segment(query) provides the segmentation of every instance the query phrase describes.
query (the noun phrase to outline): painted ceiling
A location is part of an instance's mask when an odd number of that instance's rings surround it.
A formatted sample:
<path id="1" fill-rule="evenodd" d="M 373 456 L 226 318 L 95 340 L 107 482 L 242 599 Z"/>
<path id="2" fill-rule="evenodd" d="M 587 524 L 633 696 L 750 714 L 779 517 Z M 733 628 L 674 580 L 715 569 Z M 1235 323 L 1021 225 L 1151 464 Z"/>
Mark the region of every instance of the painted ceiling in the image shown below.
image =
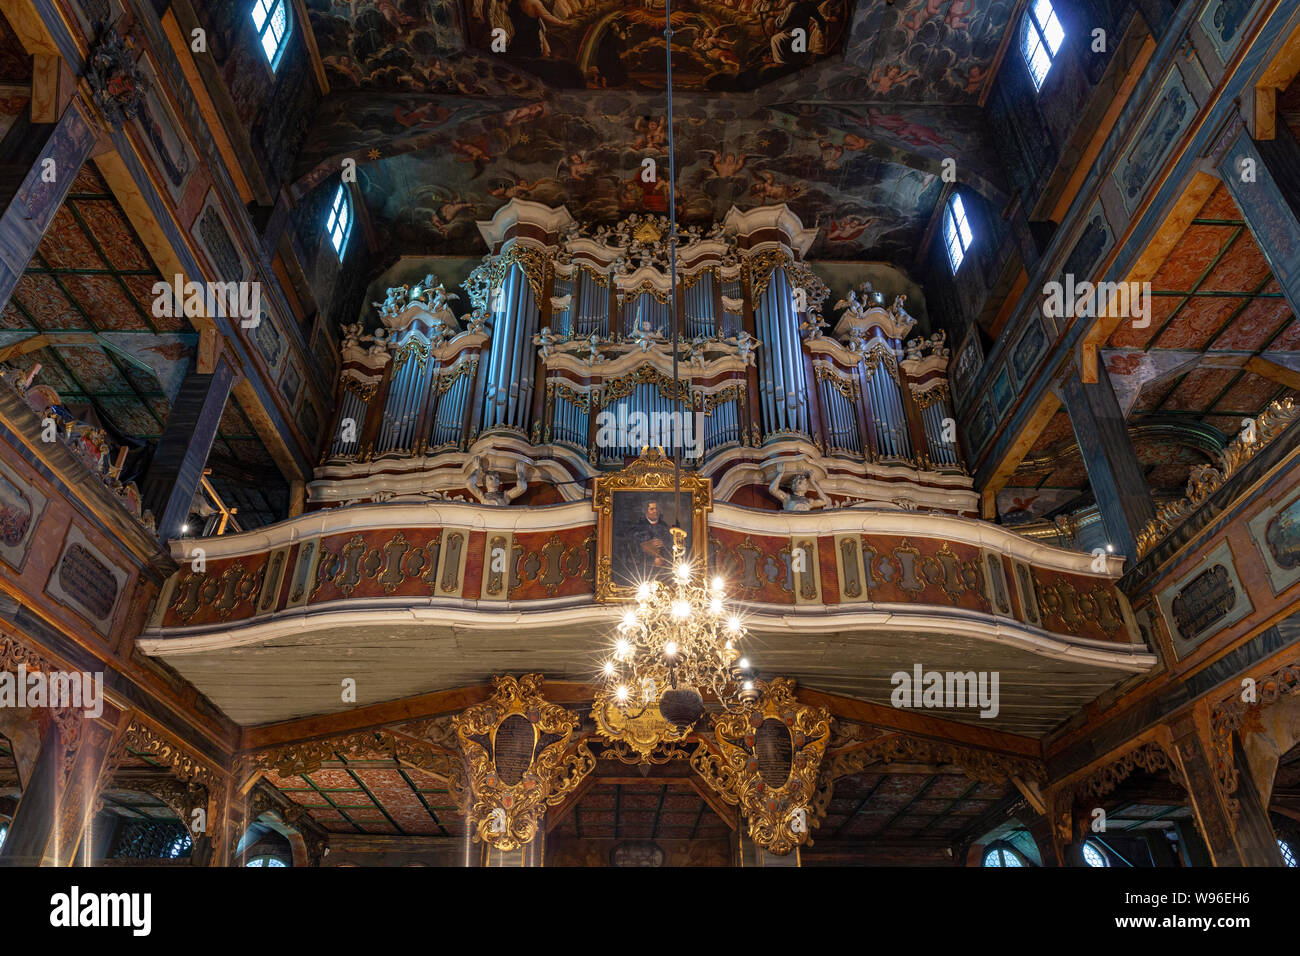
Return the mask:
<path id="1" fill-rule="evenodd" d="M 1286 384 L 1300 379 L 1300 325 L 1284 298 L 1264 256 L 1224 186 L 1220 185 L 1205 202 L 1152 278 L 1151 325 L 1141 329 L 1125 323 L 1113 332 L 1101 354 L 1121 408 L 1125 413 L 1139 459 L 1154 494 L 1181 498 L 1192 466 L 1212 462 L 1213 453 L 1237 435 L 1246 419 L 1256 418 L 1274 399 L 1297 394 Z M 1051 420 L 998 500 L 1003 517 L 1024 518 L 1049 513 L 1077 500 L 1089 486 L 1067 414 L 1062 409 Z"/>
<path id="2" fill-rule="evenodd" d="M 475 226 L 514 196 L 566 207 L 581 221 L 611 221 L 631 212 L 666 212 L 669 202 L 662 4 L 629 5 L 608 0 L 551 0 L 541 35 L 533 19 L 503 0 L 452 2 L 319 0 L 309 5 L 312 27 L 331 86 L 299 159 L 299 195 L 338 175 L 343 158 L 354 158 L 379 242 L 389 256 L 486 252 Z M 729 209 L 785 201 L 807 223 L 823 230 L 811 255 L 822 258 L 881 259 L 911 265 L 942 189 L 939 174 L 944 157 L 961 157 L 963 181 L 998 199 L 1002 181 L 977 103 L 1010 18 L 1011 0 L 901 0 L 894 4 L 733 0 L 727 3 L 687 2 L 674 6 L 674 95 L 677 214 L 687 223 L 721 219 Z M 791 52 L 787 36 L 799 22 L 808 24 L 809 54 Z M 492 53 L 492 29 L 505 30 L 507 52 Z M 656 160 L 656 182 L 640 179 L 646 157 Z"/>
<path id="3" fill-rule="evenodd" d="M 152 314 L 152 286 L 162 279 L 124 213 L 91 164 L 82 169 L 0 317 L 0 348 L 43 334 L 49 341 L 45 347 L 10 360 L 10 364 L 23 369 L 43 365 L 36 382 L 52 386 L 69 406 L 91 406 L 101 423 L 134 440 L 157 441 L 186 373 L 193 367 L 198 335 L 184 318 L 157 317 Z M 270 456 L 234 399 L 228 402 L 210 460 L 219 494 L 227 479 L 222 475 L 250 482 L 249 491 L 241 499 L 241 524 L 250 527 L 275 519 L 277 502 L 267 498 L 282 482 Z"/>

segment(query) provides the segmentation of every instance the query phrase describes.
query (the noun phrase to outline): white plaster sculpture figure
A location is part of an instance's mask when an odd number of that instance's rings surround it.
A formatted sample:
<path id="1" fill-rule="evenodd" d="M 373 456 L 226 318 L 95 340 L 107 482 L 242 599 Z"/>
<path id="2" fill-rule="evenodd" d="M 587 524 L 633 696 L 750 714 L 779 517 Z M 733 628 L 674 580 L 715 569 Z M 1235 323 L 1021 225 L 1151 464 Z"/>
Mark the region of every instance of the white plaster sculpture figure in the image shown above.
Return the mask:
<path id="1" fill-rule="evenodd" d="M 804 512 L 828 506 L 829 501 L 809 472 L 803 471 L 794 473 L 790 481 L 790 488 L 788 492 L 780 486 L 784 467 L 783 463 L 778 465 L 776 474 L 769 486 L 769 491 L 782 505 L 782 510 Z"/>
<path id="2" fill-rule="evenodd" d="M 516 484 L 510 490 L 503 490 L 501 479 L 495 472 L 485 471 L 480 458 L 468 480 L 468 488 L 481 504 L 497 506 L 507 506 L 522 495 L 527 489 L 526 466 L 521 462 L 516 465 Z M 483 485 L 482 491 L 479 486 L 481 480 Z"/>

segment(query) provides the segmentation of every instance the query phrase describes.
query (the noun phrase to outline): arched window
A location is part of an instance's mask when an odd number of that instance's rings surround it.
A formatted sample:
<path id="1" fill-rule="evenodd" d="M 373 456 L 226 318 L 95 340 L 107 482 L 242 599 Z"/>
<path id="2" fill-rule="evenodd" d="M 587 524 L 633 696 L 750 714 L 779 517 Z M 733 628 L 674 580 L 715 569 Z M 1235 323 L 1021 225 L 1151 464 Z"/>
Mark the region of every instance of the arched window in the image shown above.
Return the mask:
<path id="1" fill-rule="evenodd" d="M 1109 859 L 1099 846 L 1092 841 L 1086 841 L 1083 847 L 1082 854 L 1084 862 L 1087 866 L 1094 867 L 1104 867 L 1109 866 Z"/>
<path id="2" fill-rule="evenodd" d="M 254 0 L 251 15 L 263 50 L 273 71 L 277 68 L 281 58 L 288 44 L 290 32 L 290 16 L 288 0 Z"/>
<path id="3" fill-rule="evenodd" d="M 955 192 L 950 197 L 944 213 L 943 232 L 952 270 L 955 275 L 973 240 L 973 234 L 968 221 L 960 195 Z"/>
<path id="4" fill-rule="evenodd" d="M 1295 867 L 1300 866 L 1292 849 L 1288 843 L 1281 839 L 1277 839 L 1277 843 L 1285 865 L 1289 867 Z M 0 837 L 0 845 L 4 841 Z"/>
<path id="5" fill-rule="evenodd" d="M 1023 867 L 1024 864 L 1018 853 L 1005 844 L 995 844 L 985 851 L 981 866 L 988 867 Z"/>
<path id="6" fill-rule="evenodd" d="M 1040 89 L 1065 36 L 1064 31 L 1049 0 L 1031 0 L 1022 25 L 1021 48 L 1036 89 Z"/>
<path id="7" fill-rule="evenodd" d="M 337 255 L 341 259 L 349 236 L 352 223 L 351 203 L 347 192 L 346 185 L 340 184 L 334 198 L 327 221 L 326 230 Z"/>
<path id="8" fill-rule="evenodd" d="M 262 855 L 251 858 L 247 861 L 246 866 L 251 867 L 287 867 L 288 865 L 284 860 L 272 855 Z"/>
<path id="9" fill-rule="evenodd" d="M 192 849 L 192 840 L 188 833 L 176 837 L 163 851 L 163 857 L 173 859 L 179 858 Z"/>

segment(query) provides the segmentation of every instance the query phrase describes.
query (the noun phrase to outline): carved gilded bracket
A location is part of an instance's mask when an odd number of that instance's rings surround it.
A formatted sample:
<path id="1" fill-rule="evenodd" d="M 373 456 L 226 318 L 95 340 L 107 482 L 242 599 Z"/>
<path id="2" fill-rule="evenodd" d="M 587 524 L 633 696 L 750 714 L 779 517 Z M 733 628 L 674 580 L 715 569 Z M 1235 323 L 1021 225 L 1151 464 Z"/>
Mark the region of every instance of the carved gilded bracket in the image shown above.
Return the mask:
<path id="1" fill-rule="evenodd" d="M 799 845 L 812 845 L 811 832 L 825 815 L 827 800 L 817 800 L 819 774 L 832 727 L 829 711 L 800 703 L 794 696 L 794 681 L 778 677 L 767 684 L 757 705 L 748 711 L 722 715 L 713 720 L 716 752 L 703 742 L 691 756 L 691 767 L 727 802 L 738 805 L 748 821 L 748 834 L 755 844 L 776 855 L 785 855 Z"/>
<path id="2" fill-rule="evenodd" d="M 468 771 L 470 795 L 467 823 L 474 842 L 486 842 L 500 851 L 510 851 L 530 843 L 537 833 L 547 806 L 560 803 L 595 767 L 595 759 L 584 740 L 574 743 L 573 736 L 580 722 L 577 716 L 543 698 L 541 674 L 527 674 L 520 678 L 501 676 L 493 678 L 494 692 L 489 699 L 464 711 L 453 722 Z"/>

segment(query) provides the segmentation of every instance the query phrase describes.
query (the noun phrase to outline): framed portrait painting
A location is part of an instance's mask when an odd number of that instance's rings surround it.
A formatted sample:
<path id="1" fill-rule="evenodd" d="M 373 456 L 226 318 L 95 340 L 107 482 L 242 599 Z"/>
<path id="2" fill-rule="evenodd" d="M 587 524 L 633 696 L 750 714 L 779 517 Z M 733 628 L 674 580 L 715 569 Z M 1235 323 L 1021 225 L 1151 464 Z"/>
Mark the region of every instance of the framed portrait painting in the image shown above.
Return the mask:
<path id="1" fill-rule="evenodd" d="M 672 573 L 674 539 L 671 530 L 675 525 L 685 532 L 683 545 L 688 562 L 707 561 L 707 513 L 712 509 L 711 482 L 691 472 L 682 472 L 679 492 L 675 488 L 673 462 L 659 450 L 646 450 L 640 458 L 618 473 L 596 479 L 594 501 L 597 518 L 597 550 L 596 601 L 632 600 L 640 583 L 655 579 L 667 579 Z"/>

